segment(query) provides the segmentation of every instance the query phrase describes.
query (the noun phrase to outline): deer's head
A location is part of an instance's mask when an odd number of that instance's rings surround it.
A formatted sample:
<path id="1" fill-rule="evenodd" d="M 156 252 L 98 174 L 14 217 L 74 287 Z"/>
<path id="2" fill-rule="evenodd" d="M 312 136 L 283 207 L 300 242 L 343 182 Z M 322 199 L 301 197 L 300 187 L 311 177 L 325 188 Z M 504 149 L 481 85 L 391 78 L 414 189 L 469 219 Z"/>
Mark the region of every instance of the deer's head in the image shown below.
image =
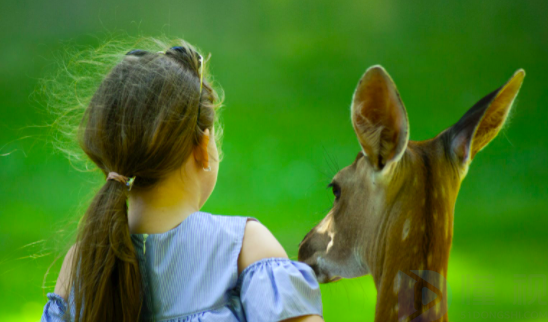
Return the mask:
<path id="1" fill-rule="evenodd" d="M 383 277 L 388 277 L 384 286 L 396 291 L 400 286 L 395 278 L 397 270 L 422 269 L 435 271 L 445 276 L 452 237 L 453 211 L 460 184 L 477 152 L 484 148 L 499 132 L 505 121 L 525 75 L 524 70 L 518 70 L 506 84 L 486 96 L 477 103 L 455 124 L 432 139 L 424 141 L 409 141 L 409 124 L 406 110 L 392 79 L 381 66 L 373 66 L 367 70 L 359 82 L 353 96 L 351 108 L 351 120 L 361 149 L 354 162 L 337 173 L 331 183 L 335 200 L 332 208 L 322 221 L 309 232 L 299 246 L 299 260 L 307 263 L 314 269 L 320 282 L 329 282 L 341 278 L 351 278 L 372 273 L 378 290 Z"/>

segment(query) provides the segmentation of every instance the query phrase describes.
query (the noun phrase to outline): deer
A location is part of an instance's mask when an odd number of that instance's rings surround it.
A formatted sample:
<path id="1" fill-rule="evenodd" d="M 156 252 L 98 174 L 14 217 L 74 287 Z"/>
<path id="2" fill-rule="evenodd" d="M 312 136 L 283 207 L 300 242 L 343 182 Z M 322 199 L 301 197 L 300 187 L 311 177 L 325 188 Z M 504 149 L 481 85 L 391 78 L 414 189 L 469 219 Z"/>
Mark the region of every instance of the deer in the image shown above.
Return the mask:
<path id="1" fill-rule="evenodd" d="M 353 163 L 336 173 L 330 184 L 334 197 L 333 205 L 325 217 L 309 231 L 299 245 L 298 260 L 307 264 L 313 269 L 320 283 L 330 283 L 341 279 L 372 275 L 377 292 L 375 321 L 421 322 L 448 321 L 447 304 L 447 270 L 453 234 L 454 210 L 460 186 L 475 155 L 495 138 L 503 126 L 526 74 L 523 69 L 517 70 L 506 84 L 487 95 L 470 108 L 456 123 L 431 139 L 420 141 L 409 141 L 409 124 L 406 110 L 393 80 L 382 66 L 376 65 L 367 69 L 356 87 L 351 104 L 351 122 L 361 148 Z"/>

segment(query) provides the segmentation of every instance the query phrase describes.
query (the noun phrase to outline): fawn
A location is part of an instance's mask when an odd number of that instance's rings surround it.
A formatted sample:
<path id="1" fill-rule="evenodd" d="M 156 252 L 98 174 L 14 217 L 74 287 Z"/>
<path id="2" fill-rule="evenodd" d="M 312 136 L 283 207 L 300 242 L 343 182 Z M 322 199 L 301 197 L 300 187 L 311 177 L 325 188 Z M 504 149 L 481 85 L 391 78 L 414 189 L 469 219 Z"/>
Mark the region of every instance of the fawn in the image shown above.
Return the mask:
<path id="1" fill-rule="evenodd" d="M 334 205 L 325 218 L 310 231 L 299 245 L 298 259 L 310 265 L 321 283 L 372 274 L 377 290 L 375 321 L 447 321 L 446 275 L 453 232 L 454 205 L 462 181 L 472 160 L 500 131 L 526 74 L 522 69 L 518 70 L 505 85 L 487 95 L 466 112 L 459 121 L 432 139 L 421 141 L 409 141 L 409 125 L 406 111 L 393 80 L 381 66 L 373 66 L 368 69 L 360 80 L 354 93 L 351 108 L 352 124 L 362 149 L 352 164 L 344 168 L 335 175 L 330 185 L 335 197 Z"/>

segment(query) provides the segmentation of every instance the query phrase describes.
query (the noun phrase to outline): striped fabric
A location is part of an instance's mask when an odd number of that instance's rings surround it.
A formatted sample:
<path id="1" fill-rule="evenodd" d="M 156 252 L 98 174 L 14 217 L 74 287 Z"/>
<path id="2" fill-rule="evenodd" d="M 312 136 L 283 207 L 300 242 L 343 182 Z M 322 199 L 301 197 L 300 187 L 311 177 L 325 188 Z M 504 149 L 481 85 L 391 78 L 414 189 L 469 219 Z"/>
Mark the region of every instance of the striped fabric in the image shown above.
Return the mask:
<path id="1" fill-rule="evenodd" d="M 141 321 L 184 322 L 234 322 L 238 321 L 261 322 L 272 322 L 303 315 L 312 314 L 322 315 L 322 308 L 319 284 L 313 271 L 309 266 L 303 263 L 283 258 L 265 258 L 250 265 L 238 277 L 237 262 L 247 220 L 258 220 L 251 217 L 213 215 L 204 212 L 195 212 L 189 216 L 175 228 L 167 232 L 159 234 L 133 234 L 132 239 L 136 249 L 141 270 L 143 290 L 145 295 Z M 69 306 L 61 297 L 54 293 L 47 293 L 48 300 L 41 321 L 62 321 L 61 317 Z"/>

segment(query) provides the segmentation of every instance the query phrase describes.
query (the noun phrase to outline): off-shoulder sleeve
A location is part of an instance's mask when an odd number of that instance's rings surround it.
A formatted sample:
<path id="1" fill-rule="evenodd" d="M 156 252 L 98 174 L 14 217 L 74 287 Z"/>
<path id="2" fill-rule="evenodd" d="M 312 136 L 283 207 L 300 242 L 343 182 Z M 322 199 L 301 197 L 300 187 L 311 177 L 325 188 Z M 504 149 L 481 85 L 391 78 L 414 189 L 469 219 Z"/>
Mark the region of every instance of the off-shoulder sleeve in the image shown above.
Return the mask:
<path id="1" fill-rule="evenodd" d="M 308 265 L 285 258 L 266 258 L 253 263 L 245 268 L 238 278 L 237 287 L 240 291 L 240 297 L 247 321 L 252 322 L 274 322 L 298 316 L 314 314 L 323 316 L 320 288 L 314 272 Z"/>
<path id="2" fill-rule="evenodd" d="M 53 293 L 47 293 L 48 302 L 46 303 L 41 320 L 41 322 L 59 322 L 66 321 L 63 319 L 67 308 L 67 303 L 62 297 L 57 294 Z"/>

